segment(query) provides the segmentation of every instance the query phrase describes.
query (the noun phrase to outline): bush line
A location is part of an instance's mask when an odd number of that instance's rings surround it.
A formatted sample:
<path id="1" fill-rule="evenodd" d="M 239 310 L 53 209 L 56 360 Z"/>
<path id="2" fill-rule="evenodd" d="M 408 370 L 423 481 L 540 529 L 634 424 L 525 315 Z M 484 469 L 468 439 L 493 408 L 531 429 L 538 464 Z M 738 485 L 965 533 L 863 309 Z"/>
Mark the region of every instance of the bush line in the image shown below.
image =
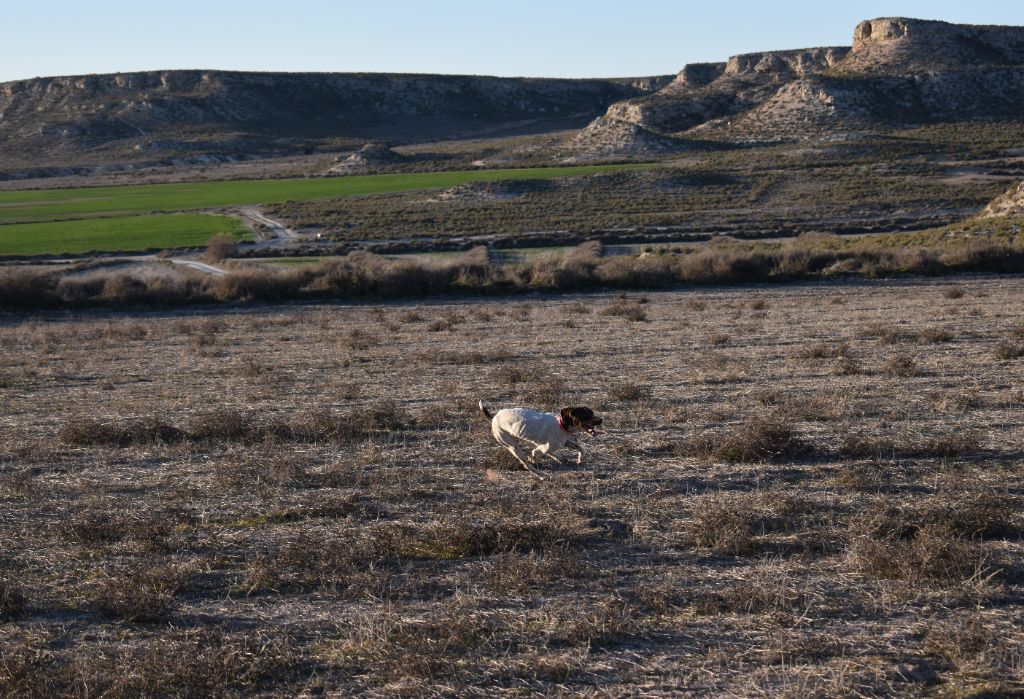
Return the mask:
<path id="1" fill-rule="evenodd" d="M 305 268 L 283 272 L 243 269 L 215 278 L 141 278 L 125 273 L 72 276 L 55 272 L 6 271 L 0 274 L 0 308 L 15 310 L 73 307 L 174 307 L 194 304 L 272 302 L 297 300 L 414 298 L 458 294 L 501 294 L 540 290 L 564 292 L 603 289 L 667 289 L 698 285 L 765 283 L 843 277 L 875 278 L 902 275 L 941 275 L 968 272 L 993 273 L 1024 273 L 1024 248 L 1000 242 L 978 242 L 941 248 L 863 249 L 832 250 L 816 248 L 813 241 L 795 242 L 779 248 L 760 246 L 742 248 L 714 243 L 688 254 L 648 254 L 630 257 L 601 257 L 600 243 L 590 242 L 564 252 L 547 254 L 519 264 L 500 265 L 489 262 L 485 247 L 476 248 L 455 259 L 446 261 L 395 260 L 361 251 Z"/>

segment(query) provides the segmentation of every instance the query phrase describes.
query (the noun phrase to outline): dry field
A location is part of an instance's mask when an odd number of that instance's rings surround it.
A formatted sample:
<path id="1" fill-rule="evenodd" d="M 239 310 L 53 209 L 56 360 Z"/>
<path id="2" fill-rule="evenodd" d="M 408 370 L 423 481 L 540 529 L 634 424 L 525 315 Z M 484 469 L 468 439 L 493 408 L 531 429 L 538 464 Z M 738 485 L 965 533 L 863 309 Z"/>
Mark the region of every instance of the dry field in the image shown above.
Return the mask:
<path id="1" fill-rule="evenodd" d="M 869 696 L 892 695 L 992 696 L 1019 691 L 1024 678 L 1024 451 L 1024 277 L 995 277 L 734 288 L 639 295 L 547 296 L 382 306 L 277 306 L 167 314 L 109 313 L 0 316 L 0 696 L 279 695 Z M 583 466 L 543 464 L 551 479 L 537 483 L 496 446 L 475 406 L 477 397 L 494 406 L 588 404 L 605 418 L 606 433 L 586 442 Z"/>

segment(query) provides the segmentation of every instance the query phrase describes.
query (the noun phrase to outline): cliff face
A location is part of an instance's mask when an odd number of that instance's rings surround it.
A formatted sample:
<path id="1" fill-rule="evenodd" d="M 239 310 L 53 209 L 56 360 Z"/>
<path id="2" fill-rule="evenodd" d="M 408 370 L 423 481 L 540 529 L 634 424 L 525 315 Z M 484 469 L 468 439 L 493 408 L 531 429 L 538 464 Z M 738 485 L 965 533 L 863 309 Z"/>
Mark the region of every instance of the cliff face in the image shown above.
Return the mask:
<path id="1" fill-rule="evenodd" d="M 284 74 L 211 71 L 168 71 L 157 72 L 34 79 L 0 84 L 0 166 L 21 162 L 52 163 L 94 159 L 101 161 L 114 155 L 129 159 L 188 154 L 256 155 L 328 146 L 333 142 L 377 139 L 397 142 L 549 130 L 581 126 L 605 111 L 611 103 L 661 88 L 671 76 L 615 80 L 510 79 L 485 77 L 376 74 Z"/>
<path id="2" fill-rule="evenodd" d="M 969 67 L 1018 66 L 1024 64 L 1024 28 L 1017 27 L 957 25 L 943 22 L 901 18 L 882 18 L 861 22 L 854 31 L 852 51 L 841 67 L 842 72 L 876 75 L 900 75 L 948 70 L 962 70 Z"/>
<path id="3" fill-rule="evenodd" d="M 653 94 L 632 98 L 611 106 L 601 122 L 595 121 L 587 133 L 590 140 L 608 141 L 597 127 L 622 122 L 645 128 L 656 135 L 713 137 L 729 140 L 799 138 L 865 128 L 975 119 L 1020 118 L 1024 112 L 1024 28 L 968 26 L 913 19 L 885 18 L 861 22 L 854 31 L 853 46 L 738 55 L 721 64 L 686 66 L 671 83 Z M 604 151 L 614 150 L 607 142 Z"/>

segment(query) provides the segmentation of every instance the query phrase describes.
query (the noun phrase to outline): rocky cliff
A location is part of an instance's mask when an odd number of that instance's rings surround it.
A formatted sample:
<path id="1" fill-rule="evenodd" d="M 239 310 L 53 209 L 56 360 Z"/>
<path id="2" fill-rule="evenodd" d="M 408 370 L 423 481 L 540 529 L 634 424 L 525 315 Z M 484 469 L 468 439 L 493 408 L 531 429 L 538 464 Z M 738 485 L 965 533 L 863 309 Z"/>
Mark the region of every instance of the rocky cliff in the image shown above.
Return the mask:
<path id="1" fill-rule="evenodd" d="M 209 71 L 166 71 L 158 72 L 31 79 L 0 84 L 0 167 L 138 161 L 170 157 L 215 158 L 290 153 L 381 139 L 392 143 L 578 128 L 605 111 L 614 102 L 656 90 L 671 80 L 671 76 L 609 80 L 573 80 L 382 74 L 304 74 Z"/>
<path id="2" fill-rule="evenodd" d="M 1024 112 L 1024 27 L 967 26 L 915 19 L 885 18 L 861 22 L 855 29 L 852 46 L 738 55 L 724 63 L 687 66 L 662 90 L 613 104 L 601 120 L 596 120 L 572 145 L 581 152 L 588 152 L 590 141 L 604 141 L 603 152 L 616 151 L 600 129 L 621 129 L 620 122 L 650 130 L 653 136 L 710 137 L 728 140 L 800 138 L 866 128 L 978 119 L 1019 119 Z M 622 150 L 636 150 L 624 143 Z"/>
<path id="3" fill-rule="evenodd" d="M 901 18 L 881 18 L 861 22 L 854 31 L 852 50 L 837 72 L 850 74 L 885 75 L 927 74 L 939 71 L 957 71 L 972 67 L 1017 66 L 1024 65 L 1024 27 L 957 25 L 944 22 Z"/>

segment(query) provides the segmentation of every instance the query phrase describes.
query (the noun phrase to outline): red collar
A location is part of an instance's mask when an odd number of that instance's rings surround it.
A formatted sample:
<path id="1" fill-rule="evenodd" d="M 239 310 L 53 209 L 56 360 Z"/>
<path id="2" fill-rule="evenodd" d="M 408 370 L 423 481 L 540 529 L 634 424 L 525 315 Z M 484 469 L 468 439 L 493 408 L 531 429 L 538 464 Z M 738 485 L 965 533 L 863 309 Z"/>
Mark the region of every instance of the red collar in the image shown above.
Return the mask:
<path id="1" fill-rule="evenodd" d="M 563 419 L 561 415 L 557 415 L 556 417 L 559 426 L 562 430 L 566 432 L 570 432 L 570 430 L 565 424 Z"/>

